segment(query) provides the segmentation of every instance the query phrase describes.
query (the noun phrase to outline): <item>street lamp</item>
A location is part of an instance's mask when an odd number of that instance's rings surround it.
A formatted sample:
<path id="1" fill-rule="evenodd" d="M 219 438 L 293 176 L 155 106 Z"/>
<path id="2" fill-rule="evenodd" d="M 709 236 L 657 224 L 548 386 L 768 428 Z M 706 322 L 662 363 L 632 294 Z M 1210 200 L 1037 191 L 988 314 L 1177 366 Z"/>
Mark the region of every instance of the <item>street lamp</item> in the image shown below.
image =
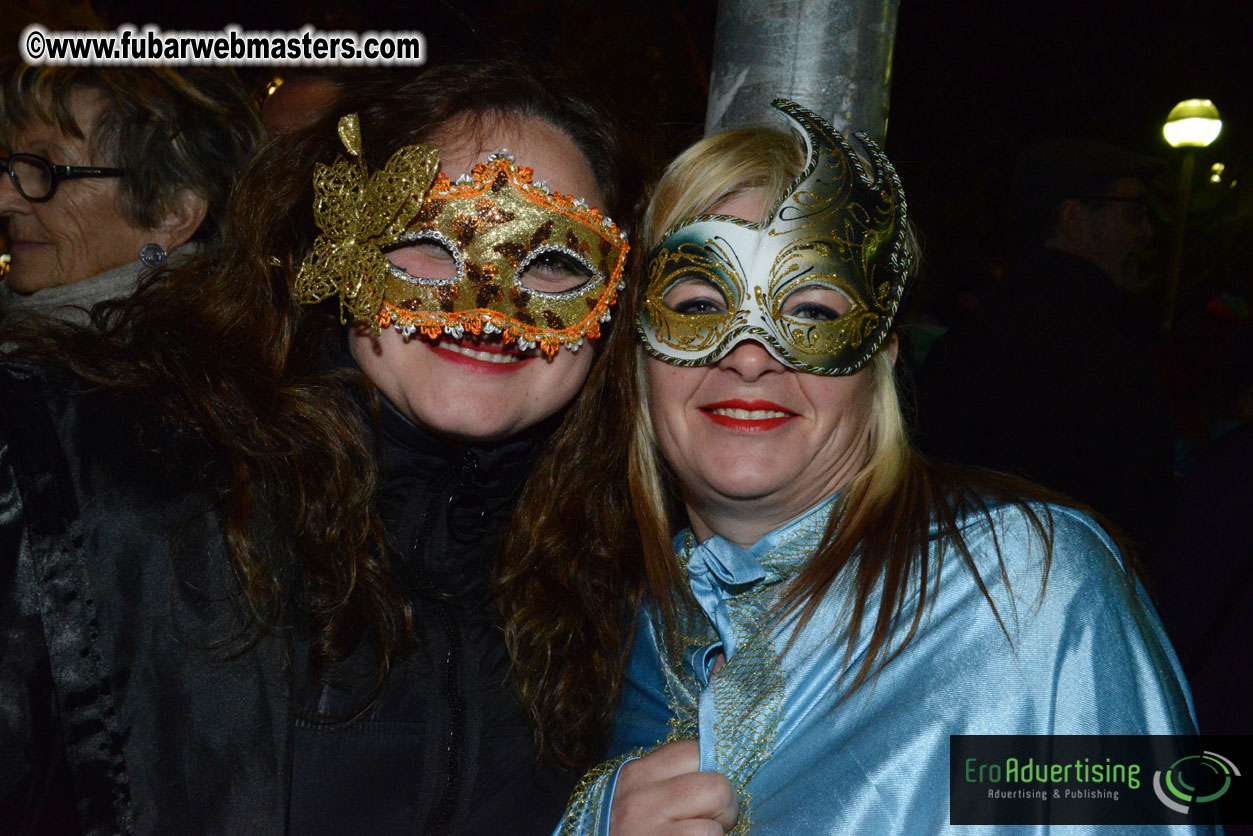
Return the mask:
<path id="1" fill-rule="evenodd" d="M 1172 147 L 1206 147 L 1216 139 L 1222 129 L 1222 122 L 1217 109 L 1211 101 L 1206 99 L 1191 99 L 1180 102 L 1172 108 L 1163 127 L 1163 135 Z"/>
<path id="2" fill-rule="evenodd" d="M 1217 109 L 1209 99 L 1190 99 L 1179 102 L 1172 108 L 1163 127 L 1163 136 L 1172 147 L 1183 149 L 1176 199 L 1175 219 L 1167 278 L 1167 296 L 1162 331 L 1169 331 L 1173 324 L 1181 265 L 1186 217 L 1189 202 L 1197 148 L 1209 146 L 1221 132 L 1222 122 Z"/>

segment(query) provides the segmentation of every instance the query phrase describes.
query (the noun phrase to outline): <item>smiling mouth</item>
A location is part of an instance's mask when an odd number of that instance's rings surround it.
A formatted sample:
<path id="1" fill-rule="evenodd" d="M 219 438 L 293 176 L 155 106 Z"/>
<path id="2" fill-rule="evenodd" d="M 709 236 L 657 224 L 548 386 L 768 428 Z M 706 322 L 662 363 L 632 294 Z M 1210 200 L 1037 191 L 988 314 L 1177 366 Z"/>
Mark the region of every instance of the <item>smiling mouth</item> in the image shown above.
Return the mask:
<path id="1" fill-rule="evenodd" d="M 482 372 L 506 372 L 521 369 L 530 361 L 538 358 L 538 349 L 519 350 L 515 343 L 505 344 L 496 339 L 481 340 L 468 337 L 456 338 L 449 336 L 442 336 L 434 342 L 424 341 L 428 348 L 443 357 L 447 361 L 459 364 L 471 371 Z"/>
<path id="2" fill-rule="evenodd" d="M 778 410 L 767 409 L 763 410 L 751 410 L 732 408 L 707 409 L 709 413 L 741 420 L 749 420 L 758 421 L 767 419 L 792 417 L 792 414 Z"/>
<path id="3" fill-rule="evenodd" d="M 703 405 L 699 409 L 715 423 L 728 428 L 758 431 L 773 429 L 797 417 L 797 414 L 773 402 L 731 400 Z"/>
<path id="4" fill-rule="evenodd" d="M 509 352 L 502 345 L 475 344 L 458 341 L 446 338 L 441 338 L 435 343 L 438 348 L 445 350 L 480 361 L 500 364 L 517 363 L 524 359 L 528 359 L 528 355 Z"/>

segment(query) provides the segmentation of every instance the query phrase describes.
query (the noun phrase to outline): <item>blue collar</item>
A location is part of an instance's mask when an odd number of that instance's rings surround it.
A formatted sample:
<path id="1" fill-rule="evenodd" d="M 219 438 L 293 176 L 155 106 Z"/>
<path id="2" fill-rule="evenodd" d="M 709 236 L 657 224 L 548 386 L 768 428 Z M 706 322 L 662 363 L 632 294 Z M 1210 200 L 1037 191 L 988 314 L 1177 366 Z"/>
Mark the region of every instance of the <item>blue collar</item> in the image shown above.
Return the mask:
<path id="1" fill-rule="evenodd" d="M 689 528 L 681 532 L 672 541 L 675 552 L 685 564 L 692 593 L 720 635 L 728 658 L 734 651 L 735 639 L 729 607 L 729 599 L 764 585 L 772 585 L 789 578 L 808 562 L 821 540 L 837 495 L 830 497 L 800 516 L 769 533 L 751 547 L 744 548 L 716 535 L 697 545 Z"/>
<path id="2" fill-rule="evenodd" d="M 777 581 L 790 576 L 805 560 L 797 560 L 797 554 L 812 554 L 819 542 L 838 492 L 806 512 L 765 535 L 751 547 L 743 548 L 717 535 L 697 544 L 690 529 L 685 529 L 675 536 L 672 544 L 676 554 L 686 557 L 686 567 L 691 577 L 711 575 L 721 584 L 731 587 L 742 587 L 762 580 Z"/>

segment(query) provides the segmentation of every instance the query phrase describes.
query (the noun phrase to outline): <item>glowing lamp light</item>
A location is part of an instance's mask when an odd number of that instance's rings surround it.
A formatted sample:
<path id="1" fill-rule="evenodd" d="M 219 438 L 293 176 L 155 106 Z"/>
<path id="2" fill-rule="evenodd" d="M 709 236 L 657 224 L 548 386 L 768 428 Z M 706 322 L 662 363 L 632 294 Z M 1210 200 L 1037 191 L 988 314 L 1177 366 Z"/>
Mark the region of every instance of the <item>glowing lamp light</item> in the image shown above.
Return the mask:
<path id="1" fill-rule="evenodd" d="M 1173 147 L 1206 147 L 1215 140 L 1221 131 L 1222 125 L 1218 110 L 1209 99 L 1188 99 L 1180 102 L 1172 108 L 1163 127 L 1163 134 L 1167 142 Z"/>

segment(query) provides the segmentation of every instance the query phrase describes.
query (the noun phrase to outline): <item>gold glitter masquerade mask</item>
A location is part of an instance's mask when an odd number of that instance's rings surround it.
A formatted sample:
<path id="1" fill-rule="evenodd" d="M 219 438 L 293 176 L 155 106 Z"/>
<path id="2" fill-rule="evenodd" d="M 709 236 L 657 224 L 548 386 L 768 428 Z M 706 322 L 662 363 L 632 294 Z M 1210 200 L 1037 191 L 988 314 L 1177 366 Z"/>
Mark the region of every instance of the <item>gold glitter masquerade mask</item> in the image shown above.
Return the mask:
<path id="1" fill-rule="evenodd" d="M 701 215 L 670 230 L 649 258 L 647 291 L 637 327 L 649 353 L 672 364 L 692 366 L 715 362 L 744 340 L 758 340 L 781 362 L 800 371 L 829 375 L 853 374 L 875 354 L 890 329 L 905 285 L 909 258 L 905 248 L 906 204 L 901 184 L 890 162 L 866 135 L 855 134 L 873 161 L 873 177 L 868 177 L 847 141 L 818 115 L 782 98 L 772 104 L 804 130 L 808 167 L 777 201 L 763 225 L 724 215 Z"/>
<path id="2" fill-rule="evenodd" d="M 516 166 L 506 151 L 499 152 L 454 182 L 437 173 L 438 150 L 425 145 L 398 150 L 380 173 L 368 174 L 361 156 L 360 132 L 355 114 L 340 121 L 340 135 L 356 166 L 341 157 L 333 166 L 315 166 L 315 219 L 322 232 L 300 269 L 295 286 L 299 302 L 317 302 L 338 292 L 342 306 L 358 321 L 370 321 L 376 328 L 392 325 L 408 336 L 420 332 L 427 336 L 500 333 L 503 341 L 553 354 L 561 345 L 577 351 L 584 338 L 596 338 L 616 298 L 628 248 L 626 237 L 611 220 L 583 201 L 548 190 L 542 182 L 532 182 L 532 170 Z"/>

